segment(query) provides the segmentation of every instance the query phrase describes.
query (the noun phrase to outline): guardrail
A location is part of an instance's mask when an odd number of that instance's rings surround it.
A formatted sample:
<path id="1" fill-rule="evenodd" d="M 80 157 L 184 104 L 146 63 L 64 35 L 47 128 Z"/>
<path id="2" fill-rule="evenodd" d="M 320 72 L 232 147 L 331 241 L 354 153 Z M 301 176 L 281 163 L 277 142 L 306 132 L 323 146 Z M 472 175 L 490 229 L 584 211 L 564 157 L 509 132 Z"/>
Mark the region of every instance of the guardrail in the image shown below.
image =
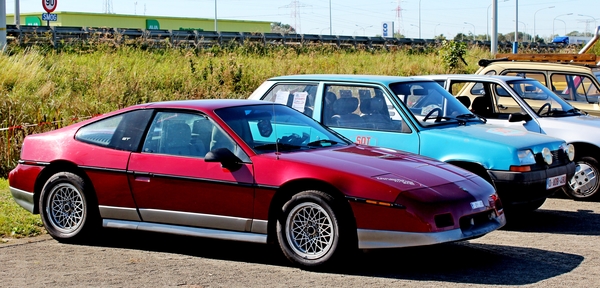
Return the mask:
<path id="1" fill-rule="evenodd" d="M 141 41 L 156 46 L 192 47 L 205 48 L 217 45 L 221 46 L 236 43 L 242 44 L 247 42 L 260 43 L 264 45 L 298 45 L 327 44 L 342 47 L 349 46 L 387 49 L 394 46 L 427 47 L 436 47 L 442 43 L 438 39 L 389 38 L 358 36 L 302 34 L 262 33 L 236 32 L 222 32 L 191 30 L 155 30 L 116 28 L 50 26 L 25 26 L 7 25 L 7 34 L 9 42 L 15 41 L 20 45 L 30 45 L 49 44 L 57 47 L 71 43 L 91 40 L 110 41 L 120 44 L 129 41 Z M 545 51 L 567 48 L 564 44 L 552 44 L 523 42 L 519 44 L 524 48 Z M 465 41 L 469 45 L 476 45 L 490 48 L 490 41 Z M 512 49 L 512 42 L 499 42 L 498 49 Z"/>

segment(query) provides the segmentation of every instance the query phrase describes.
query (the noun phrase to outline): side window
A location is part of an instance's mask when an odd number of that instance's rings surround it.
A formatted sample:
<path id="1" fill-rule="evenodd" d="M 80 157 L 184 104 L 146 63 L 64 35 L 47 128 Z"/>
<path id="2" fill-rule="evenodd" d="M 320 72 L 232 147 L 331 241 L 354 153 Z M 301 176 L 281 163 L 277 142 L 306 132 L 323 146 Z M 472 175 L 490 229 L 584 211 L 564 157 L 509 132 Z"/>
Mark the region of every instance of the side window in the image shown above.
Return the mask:
<path id="1" fill-rule="evenodd" d="M 310 117 L 313 116 L 315 96 L 316 96 L 317 84 L 279 84 L 274 87 L 262 100 L 270 101 L 286 105 L 299 111 Z"/>
<path id="2" fill-rule="evenodd" d="M 211 121 L 202 115 L 188 113 L 174 112 L 158 112 L 153 119 L 149 130 L 146 136 L 142 150 L 142 152 L 195 157 L 204 157 L 208 150 L 213 132 L 213 125 Z"/>
<path id="3" fill-rule="evenodd" d="M 509 73 L 505 73 L 505 75 L 510 76 L 514 76 L 523 77 L 532 78 L 538 81 L 544 85 L 548 87 L 545 75 L 543 73 L 533 72 L 507 72 Z"/>
<path id="4" fill-rule="evenodd" d="M 557 95 L 566 100 L 573 100 L 572 95 L 572 88 L 571 90 L 572 82 L 570 76 L 565 74 L 553 74 L 551 77 L 551 90 Z"/>
<path id="5" fill-rule="evenodd" d="M 323 123 L 331 127 L 336 127 L 362 129 L 376 130 L 381 131 L 392 131 L 410 133 L 411 130 L 402 118 L 402 114 L 399 113 L 387 97 L 383 90 L 377 87 L 361 86 L 350 86 L 328 85 L 325 89 L 325 94 L 323 106 Z"/>
<path id="6" fill-rule="evenodd" d="M 138 148 L 145 129 L 153 112 L 152 110 L 135 110 L 111 117 L 82 127 L 75 135 L 75 139 L 83 142 L 103 147 L 119 150 L 132 151 L 136 151 Z"/>
<path id="7" fill-rule="evenodd" d="M 524 112 L 521 108 L 521 106 L 509 93 L 506 89 L 499 85 L 495 84 L 490 84 L 494 93 L 496 97 L 492 97 L 495 101 L 495 106 L 492 108 L 493 112 L 492 116 L 487 118 L 508 119 L 510 114 L 515 113 L 520 113 Z M 526 95 L 531 97 L 535 97 L 535 90 L 531 90 L 529 86 L 525 86 L 521 87 L 513 87 L 513 89 L 523 97 Z"/>
<path id="8" fill-rule="evenodd" d="M 579 101 L 591 103 L 597 103 L 599 94 L 598 88 L 595 84 L 589 77 L 583 76 L 573 76 L 573 83 L 576 88 L 576 100 Z"/>

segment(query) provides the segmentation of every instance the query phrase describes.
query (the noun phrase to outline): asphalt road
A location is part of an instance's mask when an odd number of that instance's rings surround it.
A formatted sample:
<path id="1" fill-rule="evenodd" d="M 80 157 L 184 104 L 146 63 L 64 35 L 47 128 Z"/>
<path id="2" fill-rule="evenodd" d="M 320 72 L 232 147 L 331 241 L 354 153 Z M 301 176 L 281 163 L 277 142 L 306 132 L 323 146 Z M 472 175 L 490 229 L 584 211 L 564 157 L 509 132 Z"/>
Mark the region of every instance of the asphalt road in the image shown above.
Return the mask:
<path id="1" fill-rule="evenodd" d="M 475 240 L 427 247 L 370 251 L 360 253 L 356 259 L 343 266 L 321 271 L 308 271 L 293 267 L 279 252 L 276 247 L 264 245 L 212 240 L 132 231 L 106 230 L 102 237 L 86 245 L 61 244 L 46 235 L 29 239 L 7 240 L 0 247 L 0 287 L 107 287 L 355 287 L 417 286 L 422 287 L 511 286 L 546 287 L 598 287 L 600 272 L 600 203 L 578 202 L 566 199 L 550 199 L 537 211 L 514 221 L 507 227 Z"/>

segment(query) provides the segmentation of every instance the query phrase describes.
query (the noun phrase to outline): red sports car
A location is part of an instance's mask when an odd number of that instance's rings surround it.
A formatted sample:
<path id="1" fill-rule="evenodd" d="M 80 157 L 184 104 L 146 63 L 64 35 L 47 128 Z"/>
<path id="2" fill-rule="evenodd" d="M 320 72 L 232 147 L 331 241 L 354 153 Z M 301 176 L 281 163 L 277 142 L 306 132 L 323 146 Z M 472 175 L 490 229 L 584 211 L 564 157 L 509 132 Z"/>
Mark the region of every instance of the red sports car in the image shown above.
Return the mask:
<path id="1" fill-rule="evenodd" d="M 32 213 L 40 213 L 46 229 L 57 240 L 67 242 L 85 239 L 103 227 L 131 229 L 261 243 L 278 243 L 286 257 L 299 266 L 319 266 L 359 248 L 364 249 L 426 245 L 475 238 L 502 227 L 506 222 L 500 201 L 492 186 L 476 175 L 451 165 L 410 153 L 355 144 L 297 111 L 284 105 L 252 100 L 195 100 L 154 103 L 133 106 L 50 132 L 28 136 L 24 141 L 19 164 L 9 175 L 10 190 L 16 202 Z"/>

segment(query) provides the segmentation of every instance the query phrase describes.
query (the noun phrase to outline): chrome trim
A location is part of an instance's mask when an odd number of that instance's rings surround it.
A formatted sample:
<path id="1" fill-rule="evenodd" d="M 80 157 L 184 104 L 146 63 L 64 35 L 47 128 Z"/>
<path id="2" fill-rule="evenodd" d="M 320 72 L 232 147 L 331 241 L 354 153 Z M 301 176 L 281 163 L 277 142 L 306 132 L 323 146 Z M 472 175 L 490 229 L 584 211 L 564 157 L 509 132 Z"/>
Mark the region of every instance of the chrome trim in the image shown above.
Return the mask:
<path id="1" fill-rule="evenodd" d="M 12 187 L 9 186 L 9 189 L 15 202 L 25 209 L 31 213 L 33 213 L 35 205 L 34 202 L 34 193 L 26 191 Z"/>
<path id="2" fill-rule="evenodd" d="M 163 210 L 151 209 L 139 209 L 140 216 L 144 222 L 154 222 L 196 227 L 213 228 L 238 231 L 251 231 L 252 219 L 217 215 L 195 213 Z"/>
<path id="3" fill-rule="evenodd" d="M 128 171 L 124 169 L 104 168 L 102 167 L 89 166 L 85 166 L 81 165 L 77 167 L 85 170 L 89 170 L 106 172 L 110 172 L 125 173 Z"/>
<path id="4" fill-rule="evenodd" d="M 429 245 L 465 240 L 482 236 L 488 233 L 500 228 L 506 224 L 506 219 L 503 213 L 494 221 L 476 230 L 471 230 L 464 232 L 459 229 L 450 230 L 441 232 L 425 233 L 390 231 L 362 229 L 357 229 L 358 241 L 359 249 L 394 248 Z"/>
<path id="5" fill-rule="evenodd" d="M 99 205 L 99 210 L 101 218 L 108 218 L 126 220 L 137 221 L 141 221 L 141 218 L 140 218 L 136 208 L 130 208 L 110 206 Z"/>
<path id="6" fill-rule="evenodd" d="M 153 223 L 128 221 L 108 219 L 103 219 L 103 227 L 110 228 L 128 229 L 173 234 L 198 237 L 249 242 L 267 244 L 267 234 L 261 234 L 210 229 L 181 226 Z"/>
<path id="7" fill-rule="evenodd" d="M 268 221 L 266 220 L 258 220 L 254 219 L 253 221 L 252 219 L 252 225 L 251 232 L 255 233 L 266 234 L 268 233 Z"/>

